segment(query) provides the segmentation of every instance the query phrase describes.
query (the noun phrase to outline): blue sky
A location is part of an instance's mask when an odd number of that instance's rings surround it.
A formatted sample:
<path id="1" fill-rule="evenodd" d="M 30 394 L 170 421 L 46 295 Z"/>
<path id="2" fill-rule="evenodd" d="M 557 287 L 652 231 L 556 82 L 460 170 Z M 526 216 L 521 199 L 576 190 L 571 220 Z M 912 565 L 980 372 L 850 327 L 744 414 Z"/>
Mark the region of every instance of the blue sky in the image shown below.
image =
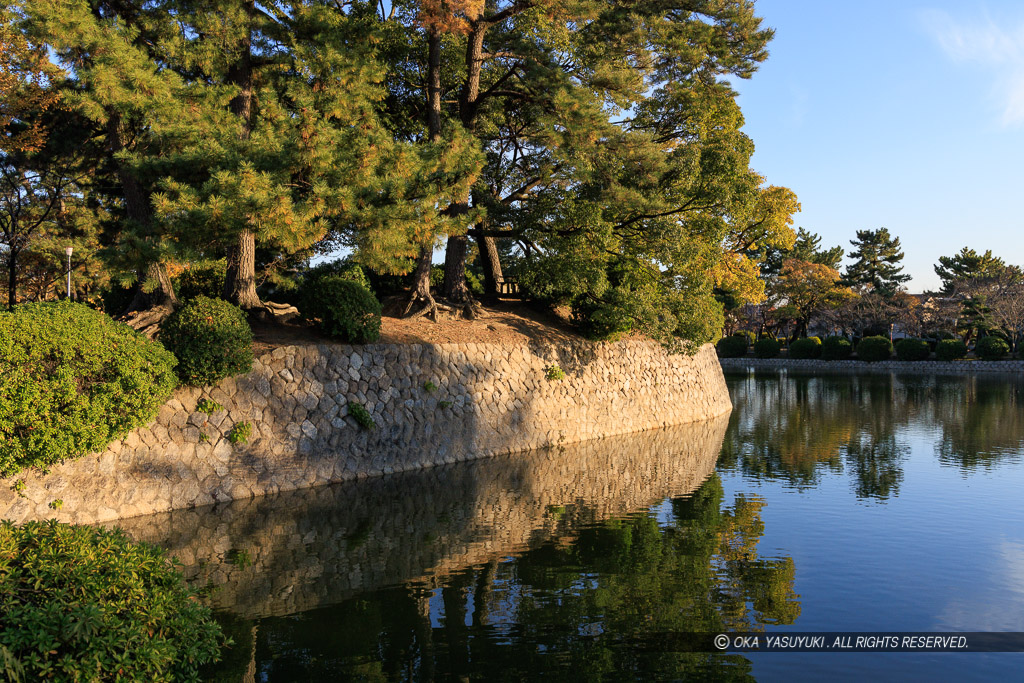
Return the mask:
<path id="1" fill-rule="evenodd" d="M 990 249 L 1010 263 L 1024 265 L 1024 50 L 1024 3 L 1017 1 L 966 2 L 774 0 L 756 0 L 757 13 L 776 31 L 768 59 L 750 81 L 737 82 L 747 133 L 757 146 L 751 165 L 772 183 L 795 190 L 803 207 L 793 223 L 820 234 L 824 247 L 842 244 L 848 252 L 856 230 L 886 227 L 901 240 L 912 293 L 939 287 L 933 268 L 939 256 L 953 254 L 965 245 L 980 251 Z"/>

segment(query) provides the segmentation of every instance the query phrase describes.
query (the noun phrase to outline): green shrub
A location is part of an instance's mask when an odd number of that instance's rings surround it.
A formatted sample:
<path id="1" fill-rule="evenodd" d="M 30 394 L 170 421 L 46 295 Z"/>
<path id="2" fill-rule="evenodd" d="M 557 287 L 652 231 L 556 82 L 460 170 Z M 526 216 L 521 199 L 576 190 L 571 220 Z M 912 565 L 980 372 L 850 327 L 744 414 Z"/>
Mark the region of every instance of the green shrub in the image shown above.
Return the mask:
<path id="1" fill-rule="evenodd" d="M 163 347 L 104 315 L 79 303 L 59 302 L 21 304 L 9 312 L 0 312 L 0 476 L 6 477 L 28 467 L 47 467 L 69 458 L 104 449 L 109 443 L 151 420 L 176 386 L 174 357 Z"/>
<path id="2" fill-rule="evenodd" d="M 779 356 L 782 344 L 775 338 L 766 337 L 755 342 L 753 347 L 754 355 L 758 358 L 775 358 Z"/>
<path id="3" fill-rule="evenodd" d="M 323 262 L 311 267 L 303 274 L 300 289 L 308 289 L 318 281 L 326 277 L 336 276 L 349 281 L 357 283 L 369 291 L 373 291 L 365 271 L 359 264 L 346 257 L 338 260 Z"/>
<path id="4" fill-rule="evenodd" d="M 224 300 L 210 298 L 201 295 L 192 299 L 174 311 L 163 324 L 159 338 L 178 358 L 178 375 L 182 382 L 194 386 L 213 384 L 226 377 L 248 372 L 253 362 L 252 341 L 252 332 L 244 313 L 237 307 Z"/>
<path id="5" fill-rule="evenodd" d="M 757 336 L 753 331 L 741 329 L 734 332 L 732 336 L 737 336 L 744 337 L 747 341 L 748 347 L 752 346 L 757 340 Z"/>
<path id="6" fill-rule="evenodd" d="M 824 360 L 844 360 L 849 359 L 853 351 L 853 346 L 851 342 L 844 337 L 838 336 L 831 336 L 825 338 L 822 342 L 821 354 L 820 357 Z"/>
<path id="7" fill-rule="evenodd" d="M 870 336 L 862 339 L 856 348 L 857 355 L 858 359 L 869 362 L 875 362 L 887 360 L 892 356 L 892 344 L 888 338 L 880 336 Z"/>
<path id="8" fill-rule="evenodd" d="M 896 342 L 895 347 L 897 358 L 902 361 L 919 361 L 928 359 L 930 355 L 930 346 L 926 340 L 906 338 Z"/>
<path id="9" fill-rule="evenodd" d="M 190 264 L 179 274 L 171 279 L 176 296 L 182 301 L 188 300 L 200 296 L 215 299 L 222 298 L 226 277 L 226 263 L 225 259 L 200 261 Z"/>
<path id="10" fill-rule="evenodd" d="M 976 342 L 974 352 L 979 359 L 992 361 L 1004 359 L 1010 352 L 1009 344 L 1002 338 L 990 335 L 982 338 Z"/>
<path id="11" fill-rule="evenodd" d="M 371 343 L 379 338 L 381 326 L 381 305 L 369 290 L 355 282 L 336 275 L 331 275 L 315 280 L 315 286 L 310 286 L 305 283 L 300 291 L 300 310 L 307 320 L 317 321 L 318 326 L 324 333 L 347 342 L 358 343 Z"/>
<path id="12" fill-rule="evenodd" d="M 376 424 L 368 410 L 361 404 L 354 402 L 348 402 L 348 410 L 349 414 L 363 429 L 370 430 L 376 427 Z"/>
<path id="13" fill-rule="evenodd" d="M 247 443 L 252 434 L 253 430 L 252 424 L 247 421 L 243 421 L 234 425 L 226 437 L 231 443 L 235 445 L 240 443 L 243 444 Z"/>
<path id="14" fill-rule="evenodd" d="M 747 338 L 744 336 L 735 336 L 724 337 L 717 342 L 716 349 L 719 357 L 724 358 L 733 358 L 745 356 L 747 352 Z"/>
<path id="15" fill-rule="evenodd" d="M 789 344 L 789 357 L 793 359 L 815 359 L 820 357 L 822 348 L 822 343 L 820 338 L 814 337 L 798 339 Z"/>
<path id="16" fill-rule="evenodd" d="M 938 342 L 935 349 L 937 359 L 941 361 L 950 361 L 962 359 L 967 355 L 968 350 L 966 345 L 961 339 L 943 339 Z"/>
<path id="17" fill-rule="evenodd" d="M 51 520 L 16 526 L 8 521 L 0 522 L 0 678 L 15 678 L 14 669 L 22 680 L 102 681 L 198 681 L 200 665 L 217 660 L 224 638 L 208 607 L 203 606 L 159 548 L 131 542 L 122 531 L 62 524 Z"/>
<path id="18" fill-rule="evenodd" d="M 565 372 L 556 364 L 554 364 L 546 369 L 545 377 L 550 381 L 558 381 L 564 379 L 566 376 Z"/>

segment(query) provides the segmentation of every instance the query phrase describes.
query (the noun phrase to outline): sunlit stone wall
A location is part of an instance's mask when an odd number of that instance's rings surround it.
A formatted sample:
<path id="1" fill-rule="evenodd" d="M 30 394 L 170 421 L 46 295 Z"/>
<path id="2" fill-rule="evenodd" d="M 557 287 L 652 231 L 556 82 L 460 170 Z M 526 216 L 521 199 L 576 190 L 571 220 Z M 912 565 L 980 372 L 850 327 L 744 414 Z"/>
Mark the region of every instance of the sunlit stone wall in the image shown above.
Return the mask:
<path id="1" fill-rule="evenodd" d="M 732 409 L 722 371 L 712 347 L 706 344 L 694 357 L 667 354 L 661 346 L 643 339 L 601 344 L 570 340 L 556 344 L 314 345 L 281 347 L 257 359 L 250 373 L 205 389 L 182 389 L 160 410 L 157 420 L 103 451 L 53 468 L 48 474 L 28 473 L 0 482 L 0 518 L 19 520 L 54 517 L 65 521 L 95 522 L 237 499 L 661 427 L 715 417 Z M 362 404 L 374 418 L 374 428 L 362 429 L 349 413 L 352 402 Z M 232 444 L 227 436 L 242 423 L 250 423 L 253 432 L 247 442 Z M 209 414 L 196 409 L 203 397 L 223 407 Z M 566 373 L 563 379 L 551 379 L 554 365 Z M 24 480 L 23 491 L 13 490 L 14 479 Z"/>

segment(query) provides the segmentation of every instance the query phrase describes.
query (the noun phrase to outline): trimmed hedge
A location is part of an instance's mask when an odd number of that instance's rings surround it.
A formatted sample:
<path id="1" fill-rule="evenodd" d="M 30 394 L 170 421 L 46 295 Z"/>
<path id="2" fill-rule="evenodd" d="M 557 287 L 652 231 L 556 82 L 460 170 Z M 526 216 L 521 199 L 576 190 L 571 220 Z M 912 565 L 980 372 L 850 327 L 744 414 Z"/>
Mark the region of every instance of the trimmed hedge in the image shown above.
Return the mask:
<path id="1" fill-rule="evenodd" d="M 149 340 L 128 327 L 85 305 L 63 301 L 17 305 L 11 312 L 0 312 L 0 476 L 6 477 L 28 467 L 44 467 L 105 448 L 110 442 L 149 422 L 177 385 L 174 374 L 175 358 L 160 344 Z"/>
<path id="2" fill-rule="evenodd" d="M 1000 337 L 989 335 L 978 340 L 975 345 L 975 354 L 979 359 L 992 361 L 1004 359 L 1010 352 L 1009 344 Z"/>
<path id="3" fill-rule="evenodd" d="M 746 355 L 748 346 L 746 336 L 740 335 L 732 335 L 734 336 L 724 337 L 717 342 L 716 349 L 719 357 L 724 358 L 734 358 Z"/>
<path id="4" fill-rule="evenodd" d="M 159 338 L 178 359 L 178 375 L 183 383 L 195 386 L 200 386 L 213 384 L 226 377 L 248 372 L 253 363 L 252 332 L 243 311 L 229 302 L 200 295 L 188 301 L 173 312 L 162 325 Z"/>
<path id="5" fill-rule="evenodd" d="M 793 359 L 815 359 L 820 357 L 822 349 L 822 343 L 820 338 L 814 337 L 798 339 L 789 344 L 789 357 Z"/>
<path id="6" fill-rule="evenodd" d="M 17 526 L 8 521 L 0 522 L 0 677 L 5 680 L 122 681 L 199 681 L 199 666 L 218 659 L 221 646 L 227 644 L 208 607 L 197 602 L 195 593 L 158 547 L 133 543 L 122 531 L 62 524 L 52 520 Z"/>
<path id="7" fill-rule="evenodd" d="M 754 343 L 754 355 L 758 358 L 777 358 L 780 354 L 782 344 L 776 338 L 767 337 L 761 339 Z"/>
<path id="8" fill-rule="evenodd" d="M 935 351 L 937 359 L 941 361 L 950 361 L 962 359 L 967 355 L 968 349 L 965 343 L 959 339 L 944 339 L 937 343 Z"/>
<path id="9" fill-rule="evenodd" d="M 844 337 L 836 336 L 825 337 L 822 343 L 821 353 L 820 357 L 824 360 L 845 360 L 849 359 L 853 351 L 853 346 L 851 342 Z"/>
<path id="10" fill-rule="evenodd" d="M 930 346 L 926 340 L 918 339 L 906 338 L 898 341 L 895 345 L 896 354 L 898 359 L 902 361 L 921 361 L 929 358 L 931 351 Z"/>
<path id="11" fill-rule="evenodd" d="M 355 282 L 335 274 L 318 279 L 302 288 L 299 308 L 305 319 L 317 322 L 318 326 L 324 333 L 350 343 L 370 343 L 379 339 L 381 327 L 381 304 L 366 288 Z"/>
<path id="12" fill-rule="evenodd" d="M 868 362 L 875 362 L 887 360 L 892 356 L 892 344 L 888 338 L 880 336 L 870 336 L 862 339 L 856 348 L 857 355 L 858 359 Z"/>

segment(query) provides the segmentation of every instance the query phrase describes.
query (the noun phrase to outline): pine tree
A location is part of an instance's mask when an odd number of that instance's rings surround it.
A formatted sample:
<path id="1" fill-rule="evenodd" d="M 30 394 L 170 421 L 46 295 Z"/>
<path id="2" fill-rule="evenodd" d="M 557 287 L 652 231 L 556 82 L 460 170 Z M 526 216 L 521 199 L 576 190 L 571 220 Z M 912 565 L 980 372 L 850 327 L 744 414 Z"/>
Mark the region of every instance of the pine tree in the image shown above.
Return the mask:
<path id="1" fill-rule="evenodd" d="M 953 294 L 959 282 L 972 279 L 997 277 L 1007 266 L 1001 258 L 994 257 L 990 249 L 983 254 L 978 254 L 975 250 L 965 247 L 952 257 L 939 257 L 939 263 L 933 268 L 942 281 L 942 292 L 946 294 Z"/>
<path id="2" fill-rule="evenodd" d="M 891 296 L 902 290 L 904 283 L 910 280 L 911 276 L 904 274 L 900 263 L 905 255 L 900 249 L 900 238 L 891 236 L 885 227 L 875 230 L 857 230 L 855 239 L 850 242 L 856 248 L 847 255 L 855 261 L 847 268 L 844 280 L 849 286 L 865 288 L 885 296 Z"/>
<path id="3" fill-rule="evenodd" d="M 425 121 L 426 101 L 441 101 L 441 128 L 462 128 L 485 151 L 487 164 L 466 200 L 441 209 L 462 217 L 477 209 L 467 234 L 479 241 L 486 288 L 492 296 L 503 274 L 495 238 L 514 241 L 521 281 L 534 296 L 600 310 L 616 324 L 642 328 L 663 338 L 677 332 L 705 339 L 720 313 L 711 295 L 712 285 L 725 283 L 758 297 L 757 267 L 746 254 L 753 243 L 791 243 L 790 217 L 798 204 L 787 189 L 769 187 L 748 168 L 752 145 L 740 130 L 742 119 L 724 75 L 749 76 L 766 54 L 765 45 L 770 37 L 747 2 L 699 3 L 685 11 L 658 3 L 613 4 L 546 0 L 484 4 L 478 15 L 463 3 L 442 3 L 459 27 L 438 43 L 417 25 L 418 5 L 399 1 L 386 20 L 396 65 L 387 81 L 389 110 L 409 113 L 391 118 L 398 135 L 414 138 L 425 133 L 407 128 L 408 120 Z M 465 242 L 457 234 L 448 241 L 445 292 L 452 299 L 464 298 Z M 440 73 L 442 80 L 434 86 L 427 76 Z"/>

